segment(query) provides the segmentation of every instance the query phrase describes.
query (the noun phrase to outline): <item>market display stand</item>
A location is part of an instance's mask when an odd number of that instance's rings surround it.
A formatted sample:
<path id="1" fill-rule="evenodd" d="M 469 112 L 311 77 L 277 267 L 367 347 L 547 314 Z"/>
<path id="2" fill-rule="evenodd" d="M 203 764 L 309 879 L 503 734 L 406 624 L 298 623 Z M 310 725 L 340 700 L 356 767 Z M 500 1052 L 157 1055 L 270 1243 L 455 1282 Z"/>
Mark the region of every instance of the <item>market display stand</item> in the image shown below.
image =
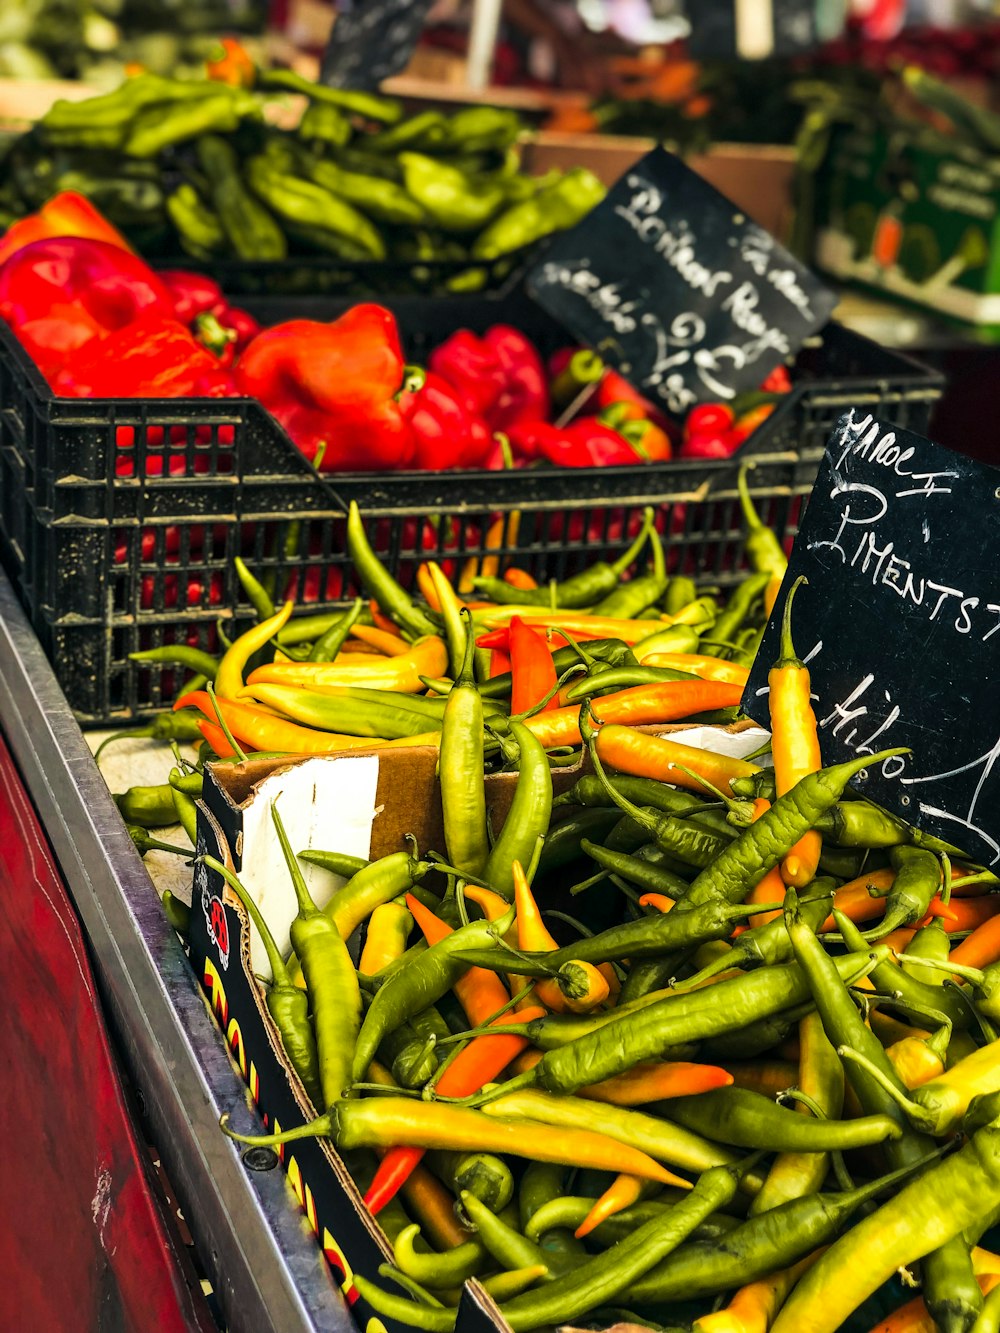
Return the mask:
<path id="1" fill-rule="evenodd" d="M 84 933 L 107 1023 L 131 1081 L 141 1117 L 136 1136 L 155 1145 L 194 1239 L 195 1249 L 231 1333 L 349 1333 L 354 1323 L 280 1169 L 253 1170 L 218 1130 L 219 1115 L 226 1110 L 248 1118 L 246 1088 L 232 1065 L 175 932 L 168 926 L 149 877 L 127 834 L 81 732 L 5 576 L 0 576 L 0 797 L 8 807 L 2 837 L 28 843 L 27 821 L 13 822 L 20 783 L 32 801 Z M 54 1144 L 66 1142 L 78 1156 L 81 1177 L 100 1178 L 99 1149 L 102 1135 L 80 1133 L 82 1087 L 60 1085 L 56 1065 L 18 1069 L 26 1049 L 23 1028 L 29 1008 L 45 1012 L 49 1027 L 70 1023 L 62 996 L 45 993 L 38 977 L 32 993 L 8 994 L 8 1019 L 0 1045 L 8 1115 L 16 1106 L 20 1123 L 7 1125 L 6 1143 L 25 1155 L 23 1171 L 0 1171 L 0 1204 L 13 1232 L 43 1206 L 22 1196 L 25 1179 L 53 1189 Z M 73 1209 L 70 1198 L 48 1195 L 43 1204 L 54 1219 L 49 1235 L 65 1237 L 67 1251 L 100 1240 L 101 1198 Z M 34 1247 L 4 1267 L 6 1290 L 0 1300 L 2 1327 L 59 1327 L 2 1315 L 9 1300 L 69 1261 L 57 1253 L 47 1258 Z M 45 848 L 25 848 L 21 864 L 36 867 L 35 875 L 1 874 L 8 931 L 43 921 L 42 902 L 15 910 L 14 896 L 41 893 L 37 864 Z M 82 1299 L 70 1326 L 78 1333 L 139 1330 L 118 1303 L 91 1322 Z M 33 1072 L 46 1095 L 29 1113 L 12 1094 L 20 1079 L 26 1086 Z M 187 1327 L 200 1333 L 206 1326 L 192 1297 Z M 3 865 L 17 869 L 19 855 L 6 844 Z M 158 1323 L 150 1304 L 146 1327 L 185 1327 Z"/>

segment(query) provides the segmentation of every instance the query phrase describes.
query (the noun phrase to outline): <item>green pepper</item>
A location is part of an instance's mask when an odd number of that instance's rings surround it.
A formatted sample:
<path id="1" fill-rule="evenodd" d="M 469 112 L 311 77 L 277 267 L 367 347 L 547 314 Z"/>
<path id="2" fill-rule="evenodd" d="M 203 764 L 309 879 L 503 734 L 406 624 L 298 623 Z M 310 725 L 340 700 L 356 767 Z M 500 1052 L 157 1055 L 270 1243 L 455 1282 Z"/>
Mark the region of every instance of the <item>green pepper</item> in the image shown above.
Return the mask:
<path id="1" fill-rule="evenodd" d="M 131 123 L 123 151 L 129 156 L 144 158 L 155 157 L 166 148 L 209 132 L 234 132 L 244 119 L 260 116 L 257 100 L 245 93 L 237 96 L 231 92 L 197 99 L 166 110 L 158 106 L 148 107 L 137 115 Z"/>
<path id="2" fill-rule="evenodd" d="M 503 191 L 499 186 L 476 192 L 462 173 L 433 159 L 414 152 L 403 152 L 398 157 L 403 170 L 406 190 L 436 223 L 449 231 L 464 232 L 478 231 L 497 213 L 503 203 Z"/>
<path id="3" fill-rule="evenodd" d="M 418 226 L 426 220 L 426 213 L 419 203 L 398 184 L 380 177 L 364 175 L 349 171 L 329 161 L 318 161 L 312 165 L 309 174 L 312 180 L 335 195 L 344 199 L 378 221 L 405 226 Z"/>
<path id="4" fill-rule="evenodd" d="M 367 119 L 387 124 L 395 124 L 403 116 L 403 108 L 401 103 L 393 99 L 357 90 L 339 89 L 311 81 L 291 70 L 283 69 L 257 69 L 255 87 L 262 91 L 286 91 L 301 94 L 313 102 L 334 106 Z"/>
<path id="5" fill-rule="evenodd" d="M 183 182 L 166 198 L 166 211 L 177 232 L 180 243 L 185 252 L 198 259 L 208 259 L 222 251 L 226 238 L 220 221 L 202 200 L 193 186 Z"/>
<path id="6" fill-rule="evenodd" d="M 433 148 L 444 144 L 448 136 L 447 123 L 440 111 L 428 110 L 410 117 L 377 134 L 368 136 L 365 141 L 366 151 L 375 154 L 396 154 L 404 150 Z"/>
<path id="7" fill-rule="evenodd" d="M 316 231 L 330 234 L 338 241 L 346 241 L 363 250 L 368 258 L 379 260 L 386 258 L 384 240 L 368 219 L 350 205 L 314 183 L 276 170 L 266 156 L 259 155 L 250 159 L 246 167 L 246 178 L 253 192 L 280 218 Z"/>
<path id="8" fill-rule="evenodd" d="M 350 120 L 343 109 L 330 103 L 311 102 L 305 110 L 297 128 L 298 135 L 302 140 L 322 145 L 331 145 L 338 148 L 345 146 L 349 141 L 353 132 Z"/>
<path id="9" fill-rule="evenodd" d="M 605 197 L 606 189 L 596 176 L 585 168 L 573 168 L 554 184 L 538 192 L 534 197 L 513 206 L 497 216 L 473 242 L 471 255 L 478 259 L 493 259 L 525 248 L 553 232 L 567 229 L 575 225 Z"/>
<path id="10" fill-rule="evenodd" d="M 231 144 L 217 135 L 206 135 L 199 139 L 196 146 L 199 162 L 210 185 L 212 202 L 224 232 L 236 256 L 248 260 L 281 260 L 287 255 L 287 241 L 284 233 L 272 215 L 245 187 L 239 172 L 237 155 Z"/>
<path id="11" fill-rule="evenodd" d="M 514 110 L 487 106 L 475 106 L 462 109 L 452 114 L 446 122 L 443 146 L 450 151 L 460 151 L 467 154 L 495 151 L 501 152 L 512 146 L 522 129 L 522 120 Z"/>

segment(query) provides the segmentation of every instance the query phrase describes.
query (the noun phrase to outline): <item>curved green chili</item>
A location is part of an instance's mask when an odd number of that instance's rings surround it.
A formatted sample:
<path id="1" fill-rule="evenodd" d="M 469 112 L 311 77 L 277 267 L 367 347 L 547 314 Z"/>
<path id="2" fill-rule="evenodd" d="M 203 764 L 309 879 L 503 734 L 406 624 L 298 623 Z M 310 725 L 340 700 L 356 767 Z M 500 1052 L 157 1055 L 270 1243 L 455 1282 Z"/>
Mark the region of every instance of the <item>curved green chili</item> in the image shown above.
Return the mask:
<path id="1" fill-rule="evenodd" d="M 708 1138 L 736 1147 L 778 1151 L 827 1152 L 863 1147 L 900 1137 L 902 1131 L 895 1119 L 884 1115 L 869 1115 L 848 1120 L 814 1119 L 775 1103 L 771 1098 L 745 1088 L 724 1087 L 660 1104 L 657 1109 L 681 1125 Z"/>
<path id="2" fill-rule="evenodd" d="M 471 1239 L 444 1253 L 417 1250 L 415 1242 L 420 1235 L 420 1226 L 412 1224 L 402 1230 L 395 1239 L 393 1247 L 394 1262 L 402 1272 L 424 1286 L 435 1288 L 447 1288 L 459 1286 L 482 1269 L 485 1257 L 485 1249 L 477 1239 Z"/>
<path id="3" fill-rule="evenodd" d="M 312 662 L 327 662 L 334 661 L 350 635 L 352 629 L 361 616 L 364 606 L 364 599 L 356 598 L 351 607 L 339 617 L 315 640 L 306 660 Z"/>
<path id="4" fill-rule="evenodd" d="M 487 826 L 484 768 L 483 706 L 473 673 L 474 634 L 468 612 L 464 612 L 466 640 L 464 656 L 460 672 L 448 696 L 442 723 L 439 765 L 439 779 L 446 855 L 459 872 L 479 878 L 485 873 L 490 854 Z"/>
<path id="5" fill-rule="evenodd" d="M 309 1018 L 309 996 L 293 983 L 271 933 L 256 903 L 233 872 L 213 856 L 204 856 L 204 864 L 222 877 L 241 902 L 263 943 L 271 971 L 271 982 L 266 993 L 266 1006 L 280 1037 L 285 1053 L 314 1106 L 320 1107 L 323 1095 L 320 1077 L 317 1045 Z"/>
<path id="6" fill-rule="evenodd" d="M 357 503 L 351 500 L 346 528 L 347 548 L 361 583 L 378 604 L 382 611 L 413 636 L 437 635 L 437 627 L 413 601 L 380 561 L 369 543 Z"/>
<path id="7" fill-rule="evenodd" d="M 514 793 L 504 824 L 491 849 L 483 876 L 490 888 L 510 902 L 513 898 L 513 864 L 516 860 L 526 867 L 531 863 L 538 839 L 547 831 L 551 815 L 552 799 L 552 778 L 546 751 L 530 730 L 521 723 L 511 722 L 511 733 L 519 748 L 519 771 Z"/>

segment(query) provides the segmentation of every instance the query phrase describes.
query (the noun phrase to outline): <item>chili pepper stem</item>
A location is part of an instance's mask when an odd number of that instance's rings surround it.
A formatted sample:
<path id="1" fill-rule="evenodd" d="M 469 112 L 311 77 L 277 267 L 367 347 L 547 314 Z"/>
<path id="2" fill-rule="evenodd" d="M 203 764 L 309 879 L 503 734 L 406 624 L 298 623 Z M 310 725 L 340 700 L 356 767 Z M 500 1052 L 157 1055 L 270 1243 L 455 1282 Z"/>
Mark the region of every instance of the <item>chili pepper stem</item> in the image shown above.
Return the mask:
<path id="1" fill-rule="evenodd" d="M 306 1124 L 277 1134 L 253 1135 L 244 1135 L 230 1128 L 228 1121 L 231 1113 L 225 1112 L 220 1116 L 219 1127 L 228 1138 L 248 1146 L 263 1147 L 279 1147 L 286 1143 L 302 1139 L 320 1137 L 333 1137 L 334 1119 L 331 1114 L 325 1114 Z"/>
<path id="2" fill-rule="evenodd" d="M 886 1075 L 864 1055 L 846 1046 L 837 1046 L 837 1054 L 843 1059 L 848 1059 L 865 1070 L 906 1113 L 915 1124 L 931 1133 L 935 1123 L 918 1103 L 906 1097 Z"/>
<path id="3" fill-rule="evenodd" d="M 234 737 L 222 713 L 217 700 L 213 683 L 209 681 L 205 688 L 212 702 L 218 723 L 224 734 L 227 741 L 240 762 L 246 762 L 247 756 Z"/>

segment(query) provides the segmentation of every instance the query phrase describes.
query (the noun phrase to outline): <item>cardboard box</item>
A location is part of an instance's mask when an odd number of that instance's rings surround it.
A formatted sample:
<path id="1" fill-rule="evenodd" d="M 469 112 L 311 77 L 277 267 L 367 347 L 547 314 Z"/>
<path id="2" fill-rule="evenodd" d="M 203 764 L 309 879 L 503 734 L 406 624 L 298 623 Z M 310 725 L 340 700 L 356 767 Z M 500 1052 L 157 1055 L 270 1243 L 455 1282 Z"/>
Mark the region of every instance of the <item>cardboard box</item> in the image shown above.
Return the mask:
<path id="1" fill-rule="evenodd" d="M 415 747 L 296 760 L 253 761 L 239 765 L 210 765 L 198 814 L 198 853 L 215 857 L 238 873 L 280 942 L 296 909 L 271 823 L 270 802 L 276 799 L 293 848 L 318 847 L 376 857 L 406 849 L 406 835 L 416 836 L 420 850 L 444 846 L 436 749 Z M 226 1040 L 269 1129 L 289 1129 L 314 1118 L 302 1085 L 284 1062 L 256 975 L 267 975 L 266 960 L 252 945 L 245 911 L 217 873 L 198 862 L 195 868 L 189 955 Z M 355 1270 L 376 1281 L 378 1266 L 392 1257 L 388 1240 L 363 1205 L 362 1195 L 329 1140 L 302 1139 L 279 1150 L 290 1183 L 328 1261 L 341 1276 L 341 1286 L 364 1333 L 405 1333 L 404 1327 L 373 1313 L 360 1299 L 352 1283 Z M 658 729 L 684 735 L 685 742 L 743 755 L 758 747 L 763 733 L 750 722 L 726 728 L 677 726 Z M 507 1329 L 497 1309 L 478 1282 L 466 1283 L 458 1313 L 456 1333 Z M 516 784 L 516 773 L 486 777 L 487 809 L 495 828 L 502 824 Z M 318 902 L 324 902 L 342 881 L 315 867 L 300 863 Z M 571 786 L 583 768 L 554 770 L 553 785 L 557 792 Z"/>
<path id="2" fill-rule="evenodd" d="M 815 183 L 815 259 L 820 266 L 838 278 L 854 280 L 964 321 L 987 325 L 1000 322 L 1000 160 L 939 136 L 842 125 L 835 128 Z"/>

